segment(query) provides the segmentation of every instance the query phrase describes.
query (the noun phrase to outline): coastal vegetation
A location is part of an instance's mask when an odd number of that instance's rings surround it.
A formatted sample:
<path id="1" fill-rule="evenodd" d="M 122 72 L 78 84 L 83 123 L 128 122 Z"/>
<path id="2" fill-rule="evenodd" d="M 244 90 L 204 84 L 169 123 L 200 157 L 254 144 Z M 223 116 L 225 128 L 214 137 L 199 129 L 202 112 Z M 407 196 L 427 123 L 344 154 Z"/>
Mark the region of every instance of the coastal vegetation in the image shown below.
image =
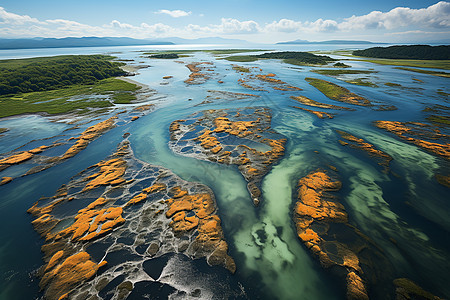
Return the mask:
<path id="1" fill-rule="evenodd" d="M 450 59 L 444 60 L 436 60 L 414 59 L 390 59 L 376 58 L 368 59 L 361 57 L 356 58 L 350 58 L 355 56 L 351 54 L 354 52 L 347 50 L 335 50 L 333 51 L 315 51 L 311 53 L 324 55 L 322 54 L 336 55 L 350 57 L 348 60 L 357 61 L 361 61 L 379 64 L 386 65 L 405 66 L 409 67 L 432 68 L 443 69 L 450 70 Z"/>
<path id="2" fill-rule="evenodd" d="M 286 63 L 296 65 L 324 65 L 337 60 L 330 57 L 321 55 L 316 55 L 311 53 L 305 52 L 296 52 L 287 51 L 283 52 L 270 52 L 257 55 L 230 56 L 224 59 L 237 62 L 250 62 L 255 61 L 261 59 L 282 59 Z"/>
<path id="3" fill-rule="evenodd" d="M 149 56 L 149 58 L 166 59 L 175 59 L 179 58 L 179 55 L 175 53 L 164 53 L 162 54 L 154 54 Z"/>
<path id="4" fill-rule="evenodd" d="M 0 95 L 14 94 L 32 92 L 52 90 L 67 87 L 73 85 L 90 85 L 107 78 L 126 75 L 126 72 L 119 67 L 124 64 L 110 61 L 115 57 L 103 55 L 78 55 L 76 56 L 62 56 L 4 60 L 0 61 Z"/>
<path id="5" fill-rule="evenodd" d="M 421 45 L 400 45 L 402 46 L 379 47 L 374 47 L 362 50 L 353 51 L 353 55 L 358 56 L 377 58 L 396 59 L 407 59 L 430 60 L 450 60 L 450 46 L 446 45 L 437 46 Z"/>
<path id="6" fill-rule="evenodd" d="M 21 93 L 14 95 L 0 96 L 0 118 L 10 116 L 27 113 L 42 113 L 55 114 L 72 112 L 77 111 L 84 112 L 89 108 L 103 108 L 113 106 L 113 103 L 120 104 L 126 104 L 136 99 L 134 94 L 140 87 L 134 84 L 118 79 L 108 78 L 97 82 L 91 85 L 73 85 L 65 88 L 39 92 Z"/>
<path id="7" fill-rule="evenodd" d="M 406 70 L 407 71 L 420 73 L 425 74 L 442 77 L 450 77 L 450 73 L 441 71 L 435 71 L 427 70 L 412 68 L 400 67 L 396 67 L 396 69 Z"/>
<path id="8" fill-rule="evenodd" d="M 367 79 L 361 78 L 355 78 L 357 79 L 345 80 L 344 80 L 345 82 L 356 85 L 372 87 L 378 87 L 375 83 L 365 80 Z"/>
<path id="9" fill-rule="evenodd" d="M 353 74 L 366 74 L 377 73 L 377 71 L 367 70 L 357 70 L 339 69 L 316 69 L 318 70 L 313 70 L 311 71 L 322 75 L 335 76 Z"/>
<path id="10" fill-rule="evenodd" d="M 330 82 L 323 80 L 309 77 L 305 79 L 308 83 L 316 88 L 329 98 L 334 100 L 356 105 L 367 106 L 371 105 L 370 101 L 366 99 L 351 92 L 345 88 Z"/>
<path id="11" fill-rule="evenodd" d="M 114 57 L 103 55 L 79 55 L 77 56 L 62 56 L 4 60 L 0 61 L 0 117 L 4 117 L 26 113 L 45 113 L 54 114 L 78 111 L 84 111 L 89 108 L 103 108 L 118 104 L 126 104 L 136 99 L 135 93 L 140 87 L 134 84 L 113 78 L 128 74 L 120 68 L 124 64 L 111 61 Z"/>

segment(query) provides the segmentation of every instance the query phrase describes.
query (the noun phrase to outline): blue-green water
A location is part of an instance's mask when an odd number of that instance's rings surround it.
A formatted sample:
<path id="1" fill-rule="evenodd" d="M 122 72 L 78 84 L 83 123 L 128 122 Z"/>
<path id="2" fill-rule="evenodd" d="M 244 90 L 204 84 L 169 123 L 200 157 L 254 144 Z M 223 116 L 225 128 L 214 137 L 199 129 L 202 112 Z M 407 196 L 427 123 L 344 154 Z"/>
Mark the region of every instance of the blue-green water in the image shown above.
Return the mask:
<path id="1" fill-rule="evenodd" d="M 309 72 L 311 67 L 297 68 L 272 60 L 238 64 L 244 66 L 258 66 L 266 73 L 275 73 L 279 79 L 304 90 L 299 92 L 287 92 L 272 90 L 268 92 L 250 91 L 236 84 L 241 75 L 231 69 L 231 63 L 202 52 L 181 60 L 185 62 L 202 61 L 214 61 L 216 76 L 201 85 L 188 85 L 184 83 L 190 72 L 184 65 L 170 60 L 151 60 L 140 55 L 138 47 L 114 55 L 127 59 L 135 59 L 136 64 L 149 64 L 150 68 L 141 69 L 133 79 L 155 89 L 158 97 L 156 110 L 134 122 L 119 126 L 100 137 L 75 157 L 40 173 L 16 179 L 8 184 L 0 187 L 0 214 L 2 247 L 0 245 L 0 299 L 32 299 L 40 297 L 36 271 L 42 264 L 40 249 L 42 241 L 31 225 L 32 218 L 25 211 L 42 196 L 52 196 L 58 188 L 79 172 L 103 159 L 113 152 L 125 132 L 131 133 L 130 141 L 136 157 L 146 162 L 170 169 L 184 180 L 200 182 L 210 187 L 215 194 L 226 239 L 237 265 L 236 280 L 241 282 L 249 299 L 340 299 L 345 297 L 345 289 L 323 268 L 298 239 L 292 219 L 297 180 L 318 168 L 332 165 L 338 168 L 343 187 L 338 194 L 348 213 L 350 222 L 375 242 L 393 264 L 395 277 L 409 277 L 426 289 L 442 297 L 449 297 L 448 274 L 450 267 L 450 253 L 448 188 L 438 184 L 434 178 L 435 173 L 449 173 L 449 163 L 372 126 L 374 120 L 423 121 L 425 106 L 435 104 L 448 105 L 448 99 L 436 93 L 437 89 L 448 91 L 448 79 L 399 70 L 392 67 L 362 62 L 344 62 L 356 69 L 373 69 L 379 72 L 364 76 L 380 86 L 376 88 L 352 85 L 339 80 Z M 217 164 L 174 154 L 168 147 L 170 125 L 174 120 L 183 119 L 200 110 L 263 106 L 272 109 L 272 128 L 287 137 L 288 142 L 285 155 L 262 181 L 263 201 L 259 207 L 254 207 L 246 188 L 246 183 L 236 167 Z M 288 96 L 302 95 L 323 103 L 351 106 L 328 99 L 305 81 L 306 76 L 331 81 L 373 101 L 398 107 L 397 111 L 374 111 L 367 107 L 353 107 L 357 111 L 336 111 L 337 116 L 330 120 L 321 120 L 310 114 L 291 107 L 299 104 Z M 21 116 L 0 120 L 0 126 L 12 129 L 0 138 L 0 152 L 5 153 L 33 140 L 74 133 L 63 133 L 70 125 L 37 116 Z M 336 129 L 344 130 L 366 140 L 393 157 L 391 164 L 392 173 L 385 174 L 377 162 L 362 152 L 339 144 Z M 262 97 L 240 100 L 218 101 L 198 106 L 208 95 L 208 90 L 256 94 Z M 20 174 L 24 169 L 19 165 L 1 172 L 0 177 Z M 166 75 L 174 76 L 167 85 L 160 85 Z M 387 82 L 400 83 L 402 87 L 383 86 Z M 421 79 L 424 83 L 415 82 L 412 78 Z"/>

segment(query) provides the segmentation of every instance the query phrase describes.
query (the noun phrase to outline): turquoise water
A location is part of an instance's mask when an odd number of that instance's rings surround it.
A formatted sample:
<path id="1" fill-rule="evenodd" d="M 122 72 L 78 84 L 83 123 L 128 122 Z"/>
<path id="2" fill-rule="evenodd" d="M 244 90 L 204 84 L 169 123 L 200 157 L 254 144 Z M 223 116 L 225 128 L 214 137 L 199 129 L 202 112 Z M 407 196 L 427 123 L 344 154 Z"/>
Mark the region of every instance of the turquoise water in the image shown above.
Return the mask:
<path id="1" fill-rule="evenodd" d="M 31 218 L 25 211 L 42 196 L 52 196 L 58 188 L 79 172 L 111 154 L 126 132 L 132 133 L 129 139 L 135 155 L 138 159 L 170 169 L 184 180 L 200 182 L 210 187 L 215 193 L 224 232 L 237 266 L 235 277 L 242 285 L 249 299 L 345 299 L 345 289 L 323 268 L 298 239 L 292 219 L 297 180 L 313 171 L 332 165 L 338 168 L 343 187 L 338 196 L 348 212 L 350 223 L 358 228 L 380 248 L 393 265 L 395 277 L 408 277 L 440 297 L 449 297 L 448 274 L 450 267 L 449 210 L 448 189 L 435 181 L 434 174 L 449 172 L 449 163 L 372 126 L 371 122 L 377 120 L 422 121 L 425 115 L 420 111 L 427 105 L 448 103 L 448 99 L 435 93 L 437 89 L 443 88 L 448 92 L 448 79 L 398 70 L 391 67 L 362 62 L 344 62 L 358 69 L 373 69 L 379 73 L 364 75 L 381 87 L 375 88 L 352 85 L 336 79 L 309 72 L 311 67 L 293 68 L 278 61 L 269 60 L 238 64 L 244 66 L 258 66 L 266 73 L 275 73 L 279 79 L 304 90 L 299 92 L 283 92 L 267 88 L 270 92 L 252 91 L 237 85 L 239 74 L 232 70 L 230 62 L 218 60 L 206 53 L 197 53 L 194 57 L 182 58 L 183 62 L 200 61 L 214 61 L 216 75 L 202 85 L 185 85 L 184 80 L 189 76 L 189 70 L 182 64 L 169 60 L 152 60 L 140 56 L 140 48 L 118 49 L 120 58 L 135 59 L 136 64 L 147 64 L 152 67 L 139 70 L 140 74 L 132 78 L 156 90 L 159 98 L 155 111 L 132 122 L 119 126 L 100 137 L 74 158 L 43 172 L 17 179 L 6 185 L 0 187 L 0 219 L 2 231 L 0 237 L 3 242 L 0 248 L 0 299 L 27 299 L 39 297 L 38 278 L 34 275 L 42 263 L 40 249 L 42 242 L 31 226 Z M 262 182 L 263 201 L 259 207 L 254 207 L 247 190 L 245 181 L 236 166 L 227 166 L 174 154 L 169 148 L 169 126 L 174 120 L 183 119 L 200 110 L 245 107 L 268 106 L 272 113 L 272 128 L 288 138 L 285 156 L 276 164 Z M 0 138 L 0 152 L 5 153 L 32 141 L 67 134 L 62 131 L 72 126 L 61 122 L 50 122 L 46 117 L 24 116 L 0 120 L 0 126 L 12 129 Z M 304 77 L 314 77 L 331 81 L 373 101 L 398 107 L 398 111 L 374 111 L 366 107 L 355 107 L 328 99 L 305 81 Z M 393 173 L 385 174 L 377 162 L 361 151 L 341 146 L 336 129 L 344 130 L 368 141 L 394 158 L 390 165 Z M 336 111 L 337 116 L 330 120 L 321 120 L 310 114 L 291 107 L 299 104 L 288 97 L 292 95 L 303 95 L 320 102 L 356 108 L 356 111 Z M 216 101 L 198 106 L 208 95 L 208 90 L 256 94 L 262 97 L 229 101 Z M 0 173 L 0 177 L 23 172 L 18 166 Z M 387 82 L 400 83 L 404 88 L 394 88 L 383 85 Z M 166 85 L 160 85 L 166 75 L 174 76 Z M 417 83 L 412 78 L 422 79 L 425 83 Z M 40 50 L 28 54 L 41 55 Z"/>

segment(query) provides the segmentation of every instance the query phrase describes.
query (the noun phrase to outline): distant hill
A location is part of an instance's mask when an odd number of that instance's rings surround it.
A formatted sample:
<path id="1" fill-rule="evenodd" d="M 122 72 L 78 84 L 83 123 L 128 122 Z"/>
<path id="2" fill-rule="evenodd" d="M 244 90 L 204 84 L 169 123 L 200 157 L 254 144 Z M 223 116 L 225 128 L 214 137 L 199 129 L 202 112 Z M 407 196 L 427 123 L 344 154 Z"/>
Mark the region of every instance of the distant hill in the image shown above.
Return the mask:
<path id="1" fill-rule="evenodd" d="M 376 58 L 397 59 L 408 59 L 431 60 L 450 60 L 450 46 L 446 45 L 437 46 L 421 45 L 404 45 L 400 46 L 380 47 L 374 47 L 362 50 L 353 51 L 353 55 L 359 56 Z"/>
<path id="2" fill-rule="evenodd" d="M 117 46 L 146 45 L 172 45 L 174 42 L 151 40 L 143 40 L 124 37 L 84 37 L 80 38 L 68 37 L 66 38 L 44 38 L 22 39 L 0 39 L 0 49 L 22 49 L 45 48 L 54 48 L 77 47 L 94 47 Z"/>
<path id="3" fill-rule="evenodd" d="M 283 42 L 279 42 L 275 44 L 344 44 L 348 45 L 357 44 L 384 44 L 382 43 L 374 43 L 369 41 L 365 41 L 345 40 L 337 40 L 317 41 L 313 41 L 302 40 L 298 40 Z"/>

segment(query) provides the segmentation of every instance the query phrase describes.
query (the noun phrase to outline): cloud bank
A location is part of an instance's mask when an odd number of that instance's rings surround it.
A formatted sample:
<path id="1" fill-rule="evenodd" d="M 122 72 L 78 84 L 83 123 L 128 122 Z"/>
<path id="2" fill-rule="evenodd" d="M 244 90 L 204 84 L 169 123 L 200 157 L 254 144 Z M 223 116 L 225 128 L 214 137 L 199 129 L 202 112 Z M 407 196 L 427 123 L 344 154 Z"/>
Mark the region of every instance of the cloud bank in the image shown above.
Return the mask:
<path id="1" fill-rule="evenodd" d="M 144 22 L 138 25 L 125 23 L 115 20 L 100 26 L 94 26 L 64 19 L 41 20 L 27 15 L 21 15 L 6 11 L 3 7 L 0 7 L 0 37 L 7 37 L 12 38 L 42 36 L 46 37 L 87 36 L 127 36 L 137 38 L 157 38 L 175 36 L 180 36 L 193 38 L 208 36 L 234 36 L 241 35 L 251 39 L 252 35 L 257 40 L 262 37 L 275 39 L 280 36 L 290 36 L 298 38 L 305 35 L 314 36 L 318 34 L 333 34 L 362 35 L 395 36 L 394 31 L 403 29 L 406 34 L 413 34 L 434 33 L 444 35 L 450 33 L 450 2 L 442 1 L 428 7 L 419 9 L 413 9 L 406 7 L 397 7 L 387 12 L 373 11 L 364 15 L 347 17 L 341 21 L 326 19 L 318 19 L 314 21 L 304 21 L 285 19 L 262 24 L 252 20 L 239 20 L 231 18 L 222 18 L 218 24 L 201 25 L 193 24 L 177 27 L 161 23 L 149 24 Z M 165 14 L 175 18 L 188 16 L 193 13 L 180 10 L 159 10 L 156 14 Z"/>

